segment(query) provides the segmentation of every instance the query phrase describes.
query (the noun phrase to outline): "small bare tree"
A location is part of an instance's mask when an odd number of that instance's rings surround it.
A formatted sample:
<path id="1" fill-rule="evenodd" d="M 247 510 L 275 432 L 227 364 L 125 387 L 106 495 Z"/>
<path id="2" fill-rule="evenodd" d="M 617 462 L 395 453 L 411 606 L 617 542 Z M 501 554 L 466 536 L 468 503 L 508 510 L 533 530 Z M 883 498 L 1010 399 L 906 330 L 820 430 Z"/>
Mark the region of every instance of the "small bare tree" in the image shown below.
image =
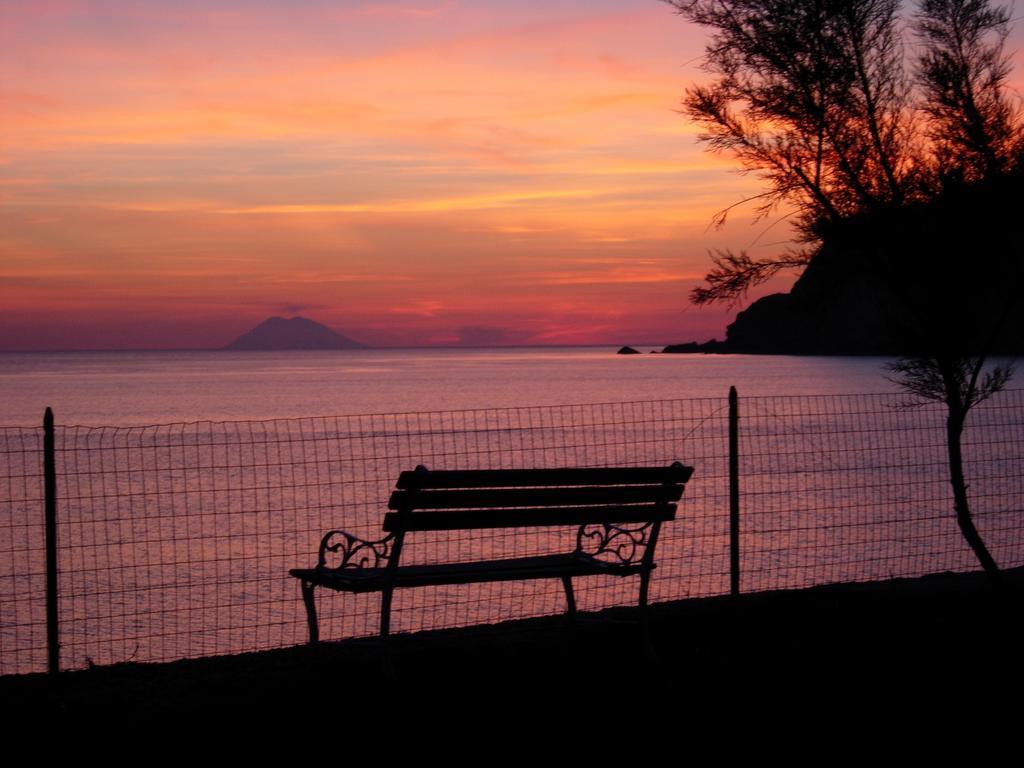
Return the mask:
<path id="1" fill-rule="evenodd" d="M 935 401 L 945 404 L 947 410 L 946 435 L 949 469 L 957 523 L 965 539 L 992 583 L 997 586 L 1002 582 L 998 566 L 974 524 L 970 506 L 963 466 L 962 436 L 968 412 L 972 408 L 1003 388 L 1013 372 L 1009 366 L 995 366 L 984 373 L 985 356 L 924 357 L 904 358 L 888 366 L 899 384 L 922 402 Z"/>

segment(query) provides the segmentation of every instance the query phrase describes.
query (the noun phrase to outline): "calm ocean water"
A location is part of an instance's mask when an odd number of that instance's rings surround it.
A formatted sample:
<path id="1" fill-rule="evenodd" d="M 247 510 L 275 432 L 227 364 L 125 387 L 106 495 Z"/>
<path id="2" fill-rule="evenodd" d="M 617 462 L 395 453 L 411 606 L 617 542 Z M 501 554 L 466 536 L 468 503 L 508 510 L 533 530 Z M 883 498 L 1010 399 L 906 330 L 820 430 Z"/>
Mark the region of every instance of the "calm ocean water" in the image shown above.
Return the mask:
<path id="1" fill-rule="evenodd" d="M 881 358 L 696 355 L 616 355 L 614 348 L 513 348 L 509 349 L 428 349 L 316 352 L 149 352 L 33 354 L 0 354 L 0 425 L 38 425 L 46 406 L 53 407 L 59 424 L 132 425 L 204 420 L 241 420 L 362 413 L 413 412 L 501 407 L 687 398 L 724 397 L 732 384 L 745 396 L 893 392 L 894 386 L 885 379 Z"/>

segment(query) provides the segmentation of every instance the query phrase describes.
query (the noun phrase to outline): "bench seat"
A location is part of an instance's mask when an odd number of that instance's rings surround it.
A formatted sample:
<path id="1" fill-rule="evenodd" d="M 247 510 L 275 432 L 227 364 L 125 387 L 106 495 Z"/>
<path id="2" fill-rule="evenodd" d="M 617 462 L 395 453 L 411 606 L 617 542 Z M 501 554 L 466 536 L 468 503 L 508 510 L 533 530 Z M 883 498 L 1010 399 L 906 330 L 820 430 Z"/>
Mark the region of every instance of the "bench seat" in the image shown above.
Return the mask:
<path id="1" fill-rule="evenodd" d="M 619 576 L 627 576 L 641 573 L 643 567 L 640 563 L 624 564 L 602 560 L 585 553 L 573 553 L 457 563 L 406 565 L 395 568 L 393 584 L 395 588 L 568 577 L 605 574 Z M 308 582 L 337 591 L 357 593 L 379 591 L 385 586 L 388 571 L 386 567 L 353 569 L 291 569 L 290 575 Z"/>

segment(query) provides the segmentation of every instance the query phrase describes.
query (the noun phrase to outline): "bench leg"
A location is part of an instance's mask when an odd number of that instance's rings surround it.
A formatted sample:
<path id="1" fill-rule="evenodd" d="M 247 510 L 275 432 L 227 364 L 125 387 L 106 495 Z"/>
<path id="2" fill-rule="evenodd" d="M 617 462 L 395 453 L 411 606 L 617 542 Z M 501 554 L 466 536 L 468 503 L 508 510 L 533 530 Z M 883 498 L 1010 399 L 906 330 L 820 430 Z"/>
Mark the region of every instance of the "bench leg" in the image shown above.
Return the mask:
<path id="1" fill-rule="evenodd" d="M 382 590 L 381 609 L 381 625 L 380 634 L 382 649 L 382 662 L 384 674 L 387 679 L 392 681 L 396 679 L 396 675 L 393 663 L 389 638 L 390 628 L 390 615 L 392 600 L 393 588 L 386 588 Z"/>
<path id="2" fill-rule="evenodd" d="M 316 644 L 319 640 L 318 622 L 314 597 L 315 584 L 302 580 L 301 585 L 303 600 L 306 608 L 309 633 L 309 644 Z"/>
<path id="3" fill-rule="evenodd" d="M 648 599 L 648 595 L 651 572 L 645 569 L 640 575 L 640 585 L 639 604 L 640 618 L 641 640 L 645 653 L 651 662 L 657 662 L 657 658 L 651 641 L 649 621 Z"/>
<path id="4" fill-rule="evenodd" d="M 566 597 L 567 605 L 567 615 L 569 616 L 570 622 L 575 623 L 576 611 L 576 604 L 571 579 L 569 576 L 563 576 L 562 581 Z"/>

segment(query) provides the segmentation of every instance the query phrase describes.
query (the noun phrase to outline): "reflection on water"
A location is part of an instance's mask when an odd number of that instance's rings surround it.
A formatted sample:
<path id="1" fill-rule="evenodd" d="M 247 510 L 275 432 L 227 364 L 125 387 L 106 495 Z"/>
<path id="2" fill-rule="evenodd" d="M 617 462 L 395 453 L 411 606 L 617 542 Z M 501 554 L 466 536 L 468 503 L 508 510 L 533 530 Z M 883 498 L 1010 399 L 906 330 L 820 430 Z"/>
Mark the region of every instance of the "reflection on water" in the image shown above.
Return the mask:
<path id="1" fill-rule="evenodd" d="M 486 350 L 436 349 L 317 352 L 199 352 L 0 354 L 0 424 L 34 425 L 40 423 L 43 408 L 53 406 L 59 423 L 103 425 L 147 424 L 203 420 L 236 420 L 365 413 L 412 412 L 457 409 L 685 398 L 724 397 L 732 384 L 744 395 L 775 395 L 889 392 L 895 387 L 884 378 L 881 358 L 847 358 L 650 354 L 622 356 L 603 348 L 524 348 Z"/>

